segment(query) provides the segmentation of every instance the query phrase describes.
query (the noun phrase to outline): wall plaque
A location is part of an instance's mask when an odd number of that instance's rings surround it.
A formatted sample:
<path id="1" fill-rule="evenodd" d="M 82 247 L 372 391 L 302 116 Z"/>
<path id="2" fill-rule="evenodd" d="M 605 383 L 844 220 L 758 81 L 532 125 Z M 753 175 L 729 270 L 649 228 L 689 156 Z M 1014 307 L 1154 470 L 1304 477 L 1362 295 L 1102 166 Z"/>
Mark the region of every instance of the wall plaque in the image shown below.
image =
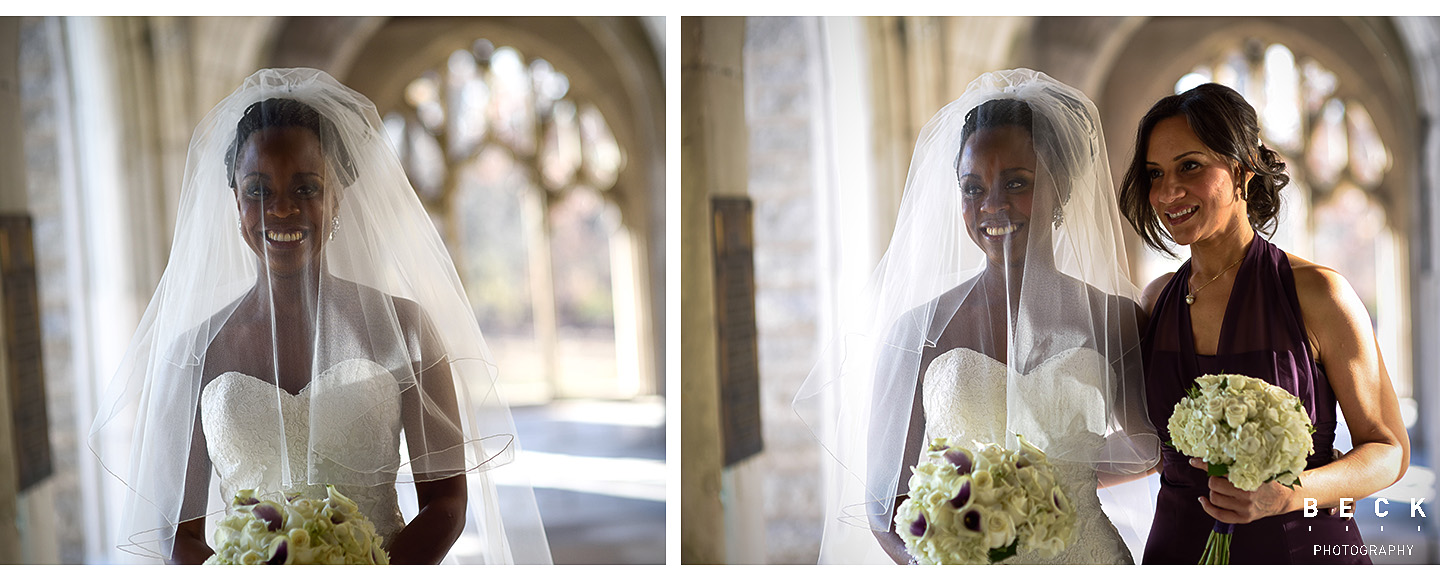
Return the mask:
<path id="1" fill-rule="evenodd" d="M 759 380 L 755 314 L 755 291 L 753 257 L 753 204 L 747 197 L 716 197 L 711 200 L 714 251 L 715 301 L 717 328 L 721 422 L 726 467 L 762 451 Z"/>
<path id="2" fill-rule="evenodd" d="M 0 283 L 3 287 L 6 386 L 8 385 L 18 477 L 17 489 L 23 491 L 52 474 L 51 454 L 41 352 L 41 331 L 31 221 L 28 215 L 0 214 Z"/>

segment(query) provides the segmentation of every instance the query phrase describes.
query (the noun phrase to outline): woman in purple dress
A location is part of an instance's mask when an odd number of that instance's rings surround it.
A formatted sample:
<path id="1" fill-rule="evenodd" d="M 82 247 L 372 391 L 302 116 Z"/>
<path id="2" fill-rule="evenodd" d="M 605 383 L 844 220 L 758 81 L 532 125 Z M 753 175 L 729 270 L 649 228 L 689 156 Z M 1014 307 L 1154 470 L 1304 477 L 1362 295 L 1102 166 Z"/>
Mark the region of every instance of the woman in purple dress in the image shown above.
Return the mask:
<path id="1" fill-rule="evenodd" d="M 1220 85 L 1207 84 L 1158 101 L 1140 122 L 1134 156 L 1119 193 L 1123 213 L 1150 247 L 1169 253 L 1166 241 L 1190 247 L 1191 260 L 1148 285 L 1141 299 L 1151 317 L 1142 340 L 1146 369 L 1147 405 L 1151 420 L 1168 441 L 1167 420 L 1194 377 L 1217 373 L 1243 374 L 1266 380 L 1298 396 L 1314 422 L 1314 452 L 1294 490 L 1270 481 L 1251 493 L 1237 489 L 1224 477 L 1208 477 L 1203 462 L 1164 447 L 1157 507 L 1143 563 L 1197 564 L 1214 523 L 1234 524 L 1231 563 L 1369 563 L 1368 556 L 1334 551 L 1337 545 L 1363 544 L 1355 523 L 1323 509 L 1338 507 L 1342 498 L 1362 499 L 1398 481 L 1408 466 L 1409 442 L 1392 385 L 1383 364 L 1366 309 L 1346 280 L 1334 270 L 1286 253 L 1255 233 L 1272 234 L 1280 204 L 1279 192 L 1290 180 L 1277 153 L 1261 144 L 1255 111 L 1236 91 Z M 1337 458 L 1332 452 L 1338 406 L 1347 423 L 1355 447 Z M 1304 517 L 1305 499 L 1318 499 L 1318 516 Z"/>

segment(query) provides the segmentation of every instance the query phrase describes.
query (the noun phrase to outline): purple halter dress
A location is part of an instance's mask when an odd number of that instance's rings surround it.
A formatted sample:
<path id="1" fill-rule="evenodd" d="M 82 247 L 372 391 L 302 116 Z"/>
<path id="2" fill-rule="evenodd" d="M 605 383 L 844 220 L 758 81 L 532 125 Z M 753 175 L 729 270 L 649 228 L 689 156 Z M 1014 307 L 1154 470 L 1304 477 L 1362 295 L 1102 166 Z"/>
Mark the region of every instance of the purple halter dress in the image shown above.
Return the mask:
<path id="1" fill-rule="evenodd" d="M 1208 374 L 1240 374 L 1263 379 L 1298 396 L 1314 423 L 1314 452 L 1307 460 L 1307 470 L 1330 463 L 1336 426 L 1338 404 L 1322 368 L 1311 356 L 1289 259 L 1283 251 L 1257 235 L 1240 265 L 1221 327 L 1217 355 L 1196 355 L 1189 309 L 1184 298 L 1192 263 L 1186 261 L 1162 291 L 1143 338 L 1148 414 L 1163 439 L 1169 441 L 1168 419 L 1194 378 Z M 1231 544 L 1231 564 L 1371 563 L 1368 556 L 1333 550 L 1326 552 L 1325 547 L 1364 545 L 1356 523 L 1324 510 L 1309 519 L 1297 511 L 1235 526 Z M 1205 513 L 1197 499 L 1208 494 L 1206 472 L 1189 466 L 1188 457 L 1164 445 L 1161 485 L 1154 519 L 1143 557 L 1143 564 L 1197 564 L 1215 520 Z"/>

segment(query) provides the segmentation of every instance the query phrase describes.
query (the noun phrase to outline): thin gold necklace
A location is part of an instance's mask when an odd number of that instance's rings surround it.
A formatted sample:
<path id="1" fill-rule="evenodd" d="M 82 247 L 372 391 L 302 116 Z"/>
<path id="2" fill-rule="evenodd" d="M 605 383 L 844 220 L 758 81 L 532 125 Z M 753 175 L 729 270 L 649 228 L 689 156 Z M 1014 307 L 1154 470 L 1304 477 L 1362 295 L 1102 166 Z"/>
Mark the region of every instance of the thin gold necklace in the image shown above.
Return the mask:
<path id="1" fill-rule="evenodd" d="M 1229 270 L 1239 264 L 1245 256 L 1243 252 L 1241 257 L 1221 271 L 1210 280 L 1198 287 L 1190 291 L 1185 298 L 1187 305 L 1193 305 L 1195 298 L 1195 294 L 1197 293 L 1205 287 L 1212 283 Z"/>

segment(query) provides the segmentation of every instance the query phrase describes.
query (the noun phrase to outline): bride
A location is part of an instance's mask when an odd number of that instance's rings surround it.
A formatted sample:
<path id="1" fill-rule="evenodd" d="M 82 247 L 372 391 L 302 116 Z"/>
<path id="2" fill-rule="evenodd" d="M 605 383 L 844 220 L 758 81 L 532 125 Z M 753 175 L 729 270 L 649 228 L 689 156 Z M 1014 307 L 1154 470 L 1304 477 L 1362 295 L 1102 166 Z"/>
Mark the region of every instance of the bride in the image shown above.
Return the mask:
<path id="1" fill-rule="evenodd" d="M 1083 94 L 1038 72 L 1020 69 L 985 74 L 970 84 L 965 94 L 936 114 L 921 132 L 911 164 L 895 234 L 856 311 L 864 316 L 847 330 L 843 343 L 818 365 L 796 399 L 797 410 L 836 459 L 821 562 L 887 558 L 897 563 L 914 563 L 893 527 L 895 509 L 906 497 L 910 472 L 926 442 L 941 435 L 962 443 L 999 443 L 1015 449 L 1018 434 L 1047 452 L 1079 514 L 1078 540 L 1052 561 L 1022 547 L 1014 563 L 1134 563 L 1128 548 L 1102 508 L 1097 491 L 1101 477 L 1144 474 L 1156 463 L 1159 443 L 1144 414 L 1138 328 L 1138 291 L 1131 282 L 1096 108 Z"/>
<path id="2" fill-rule="evenodd" d="M 153 560 L 198 564 L 212 554 L 207 531 L 237 491 L 248 488 L 273 497 L 298 492 L 323 499 L 327 483 L 353 499 L 375 525 L 394 563 L 438 563 L 450 554 L 450 561 L 548 563 L 549 554 L 532 491 L 508 464 L 519 450 L 512 419 L 493 382 L 493 366 L 452 262 L 383 133 L 377 112 L 368 100 L 317 69 L 259 70 L 203 119 L 190 144 L 174 241 L 166 271 L 94 422 L 89 441 L 106 468 L 128 485 L 121 523 L 125 550 Z"/>

